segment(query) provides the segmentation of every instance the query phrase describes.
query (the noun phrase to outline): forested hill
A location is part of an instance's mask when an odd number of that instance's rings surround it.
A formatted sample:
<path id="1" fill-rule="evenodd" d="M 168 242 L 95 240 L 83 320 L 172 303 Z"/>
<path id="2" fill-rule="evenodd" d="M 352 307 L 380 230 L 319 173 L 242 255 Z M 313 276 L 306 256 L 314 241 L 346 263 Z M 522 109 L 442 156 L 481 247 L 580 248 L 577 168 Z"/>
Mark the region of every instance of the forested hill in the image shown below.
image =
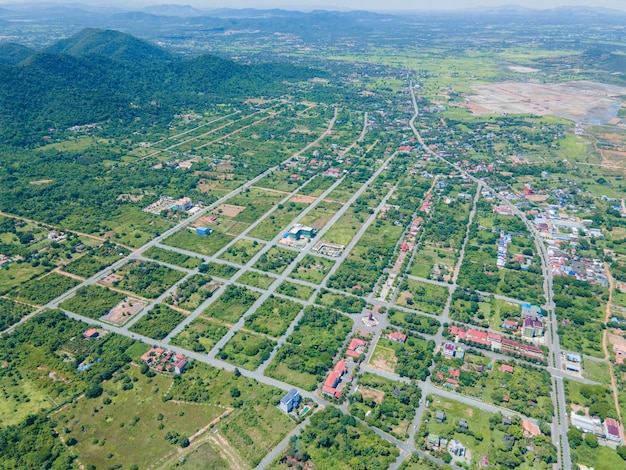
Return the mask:
<path id="1" fill-rule="evenodd" d="M 286 81 L 306 80 L 323 73 L 283 63 L 252 65 L 243 65 L 209 55 L 192 58 L 177 57 L 149 43 L 119 32 L 88 29 L 45 50 L 31 53 L 18 47 L 5 45 L 0 50 L 0 134 L 3 142 L 15 145 L 28 145 L 42 142 L 42 138 L 51 128 L 59 129 L 116 118 L 126 123 L 137 119 L 168 119 L 182 108 L 198 108 L 212 103 L 256 97 L 270 97 L 283 94 L 287 89 Z M 21 55 L 27 57 L 19 62 L 15 59 Z"/>

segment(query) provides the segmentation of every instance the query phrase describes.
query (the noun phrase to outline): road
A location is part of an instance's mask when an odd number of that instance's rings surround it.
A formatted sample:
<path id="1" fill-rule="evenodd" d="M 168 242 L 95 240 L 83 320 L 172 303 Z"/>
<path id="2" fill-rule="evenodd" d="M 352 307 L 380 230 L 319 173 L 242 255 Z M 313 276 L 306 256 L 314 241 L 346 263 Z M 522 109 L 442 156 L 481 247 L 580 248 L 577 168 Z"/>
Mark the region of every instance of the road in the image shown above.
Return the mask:
<path id="1" fill-rule="evenodd" d="M 544 291 L 546 298 L 545 308 L 548 312 L 548 328 L 546 332 L 546 344 L 550 350 L 549 359 L 554 370 L 562 370 L 561 363 L 561 350 L 557 333 L 558 328 L 556 316 L 554 312 L 552 272 L 548 263 L 549 257 L 544 243 L 534 226 L 526 219 L 525 214 L 497 191 L 482 180 L 467 172 L 430 149 L 424 142 L 420 134 L 415 127 L 415 121 L 419 114 L 419 110 L 413 85 L 411 82 L 410 87 L 412 101 L 415 113 L 409 122 L 410 127 L 420 144 L 427 153 L 453 168 L 466 178 L 470 179 L 477 184 L 481 184 L 505 205 L 524 223 L 532 235 L 541 260 L 544 283 Z M 560 468 L 564 470 L 572 469 L 570 448 L 567 436 L 568 426 L 563 378 L 554 376 L 553 380 L 555 393 L 554 404 L 557 411 L 552 433 L 552 440 L 556 447 L 562 451 L 558 453 Z"/>

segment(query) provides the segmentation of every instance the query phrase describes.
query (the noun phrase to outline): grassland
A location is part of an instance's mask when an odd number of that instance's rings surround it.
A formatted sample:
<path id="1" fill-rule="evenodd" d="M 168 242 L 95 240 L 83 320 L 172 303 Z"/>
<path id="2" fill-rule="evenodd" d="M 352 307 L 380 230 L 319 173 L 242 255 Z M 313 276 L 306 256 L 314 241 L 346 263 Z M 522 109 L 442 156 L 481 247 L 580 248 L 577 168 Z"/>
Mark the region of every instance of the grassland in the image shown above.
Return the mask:
<path id="1" fill-rule="evenodd" d="M 231 286 L 227 287 L 221 295 L 207 307 L 202 314 L 207 317 L 214 318 L 229 324 L 233 324 L 237 322 L 245 312 L 249 309 L 260 295 L 240 286 Z"/>
<path id="2" fill-rule="evenodd" d="M 335 262 L 326 258 L 318 257 L 310 255 L 306 255 L 290 274 L 290 277 L 319 285 L 335 263 Z"/>
<path id="3" fill-rule="evenodd" d="M 11 298 L 25 302 L 30 304 L 42 306 L 79 284 L 78 280 L 55 273 L 49 273 L 22 284 L 21 287 L 12 291 L 8 294 Z"/>
<path id="4" fill-rule="evenodd" d="M 189 269 L 197 268 L 203 261 L 198 257 L 192 257 L 184 254 L 161 248 L 162 247 L 153 246 L 144 253 L 146 257 L 159 261 Z"/>
<path id="5" fill-rule="evenodd" d="M 221 259 L 242 265 L 247 264 L 249 260 L 265 246 L 263 244 L 256 241 L 252 241 L 245 239 L 241 239 L 231 246 L 221 255 Z"/>
<path id="6" fill-rule="evenodd" d="M 260 270 L 270 272 L 270 273 L 281 274 L 295 259 L 298 255 L 298 253 L 294 251 L 275 247 L 272 247 L 268 252 L 261 255 L 253 267 Z"/>
<path id="7" fill-rule="evenodd" d="M 221 359 L 247 369 L 254 370 L 260 366 L 264 361 L 268 359 L 272 350 L 276 344 L 276 342 L 257 334 L 238 331 L 219 352 L 218 356 Z"/>
<path id="8" fill-rule="evenodd" d="M 218 251 L 230 242 L 235 237 L 216 231 L 207 236 L 201 236 L 189 230 L 180 230 L 163 241 L 163 244 L 186 250 L 208 256 L 214 255 Z"/>
<path id="9" fill-rule="evenodd" d="M 183 314 L 163 304 L 159 304 L 155 306 L 133 326 L 130 330 L 150 338 L 154 338 L 160 340 L 164 338 L 181 322 L 186 318 Z"/>
<path id="10" fill-rule="evenodd" d="M 124 266 L 115 273 L 123 277 L 122 279 L 113 283 L 114 287 L 129 291 L 146 298 L 156 298 L 164 292 L 175 283 L 184 277 L 184 273 L 153 262 L 137 261 L 132 261 Z"/>
<path id="11" fill-rule="evenodd" d="M 288 281 L 285 281 L 277 287 L 276 292 L 280 294 L 306 301 L 313 295 L 314 289 L 308 286 Z"/>
<path id="12" fill-rule="evenodd" d="M 74 296 L 64 301 L 60 305 L 61 308 L 84 316 L 89 318 L 98 319 L 107 313 L 120 302 L 126 298 L 126 295 L 106 288 L 94 285 L 84 286 L 79 288 Z"/>
<path id="13" fill-rule="evenodd" d="M 396 304 L 410 308 L 414 307 L 421 311 L 435 315 L 441 315 L 449 294 L 449 290 L 445 287 L 440 286 L 418 281 L 413 279 L 407 279 L 400 287 L 400 294 Z"/>
<path id="14" fill-rule="evenodd" d="M 239 277 L 237 281 L 244 284 L 262 289 L 267 289 L 273 284 L 276 279 L 275 278 L 265 274 L 253 271 L 247 271 Z"/>
<path id="15" fill-rule="evenodd" d="M 270 335 L 277 338 L 284 334 L 290 324 L 302 308 L 301 304 L 282 298 L 271 296 L 260 305 L 246 320 L 245 327 L 257 332 Z"/>
<path id="16" fill-rule="evenodd" d="M 213 320 L 200 317 L 196 319 L 181 332 L 172 339 L 171 343 L 197 352 L 201 352 L 210 351 L 217 342 L 228 332 L 229 328 Z"/>

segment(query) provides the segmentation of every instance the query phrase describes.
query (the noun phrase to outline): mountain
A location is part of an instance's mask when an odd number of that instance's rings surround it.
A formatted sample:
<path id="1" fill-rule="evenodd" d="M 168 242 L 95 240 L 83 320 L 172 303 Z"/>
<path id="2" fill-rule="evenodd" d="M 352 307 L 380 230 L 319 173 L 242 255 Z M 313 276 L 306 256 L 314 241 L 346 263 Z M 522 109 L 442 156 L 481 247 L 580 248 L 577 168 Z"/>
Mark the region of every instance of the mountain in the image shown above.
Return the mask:
<path id="1" fill-rule="evenodd" d="M 25 60 L 36 52 L 34 50 L 22 45 L 13 43 L 0 43 L 0 64 L 5 64 L 14 65 L 19 63 Z"/>
<path id="2" fill-rule="evenodd" d="M 138 62 L 171 60 L 172 56 L 166 50 L 130 35 L 116 31 L 88 28 L 69 38 L 58 42 L 47 48 L 45 52 L 71 55 L 77 57 L 81 57 L 92 54 L 117 60 Z"/>
<path id="3" fill-rule="evenodd" d="M 136 122 L 166 122 L 182 108 L 200 109 L 218 103 L 241 101 L 251 97 L 277 97 L 287 92 L 289 80 L 303 80 L 325 75 L 321 72 L 282 63 L 244 65 L 210 55 L 188 58 L 173 55 L 149 43 L 119 32 L 89 29 L 51 46 L 44 51 L 33 53 L 20 62 L 0 63 L 0 134 L 4 143 L 22 146 L 40 143 L 50 128 L 66 129 L 72 126 L 115 119 L 118 126 L 131 125 Z M 18 47 L 17 52 L 27 53 Z M 129 60 L 140 56 L 141 60 Z"/>
<path id="4" fill-rule="evenodd" d="M 154 15 L 162 16 L 185 17 L 190 17 L 206 15 L 206 11 L 199 10 L 189 5 L 166 4 L 164 5 L 152 5 L 144 7 L 141 11 Z"/>

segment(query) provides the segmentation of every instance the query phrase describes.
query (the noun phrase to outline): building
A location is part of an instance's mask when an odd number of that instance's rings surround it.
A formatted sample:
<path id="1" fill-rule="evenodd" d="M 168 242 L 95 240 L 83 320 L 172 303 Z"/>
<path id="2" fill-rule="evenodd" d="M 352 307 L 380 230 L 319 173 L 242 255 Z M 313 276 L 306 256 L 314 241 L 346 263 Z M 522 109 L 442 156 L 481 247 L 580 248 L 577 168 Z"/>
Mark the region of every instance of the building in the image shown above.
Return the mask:
<path id="1" fill-rule="evenodd" d="M 501 326 L 502 329 L 511 330 L 516 330 L 518 329 L 518 325 L 517 321 L 511 320 L 504 320 L 504 321 Z"/>
<path id="2" fill-rule="evenodd" d="M 301 397 L 298 391 L 293 387 L 288 393 L 281 398 L 279 408 L 286 413 L 290 412 L 298 407 L 301 401 Z"/>
<path id="3" fill-rule="evenodd" d="M 621 443 L 621 439 L 620 426 L 618 421 L 612 418 L 606 418 L 604 424 L 605 433 L 608 440 L 610 440 Z"/>
<path id="4" fill-rule="evenodd" d="M 407 335 L 396 331 L 394 332 L 393 332 L 388 335 L 388 339 L 398 342 L 402 343 L 406 343 Z"/>
<path id="5" fill-rule="evenodd" d="M 188 197 L 184 197 L 180 199 L 174 202 L 174 203 L 171 207 L 172 210 L 179 211 L 185 211 L 191 209 L 192 205 L 192 200 Z"/>
<path id="6" fill-rule="evenodd" d="M 592 433 L 598 436 L 603 434 L 603 430 L 601 425 L 601 421 L 597 418 L 593 418 L 588 416 L 581 416 L 572 411 L 570 417 L 571 425 L 583 432 L 587 432 Z"/>
<path id="7" fill-rule="evenodd" d="M 582 362 L 582 358 L 580 354 L 574 353 L 567 353 L 566 358 L 566 360 L 572 362 L 576 363 L 580 363 Z"/>
<path id="8" fill-rule="evenodd" d="M 175 364 L 174 368 L 174 372 L 179 375 L 181 374 L 188 363 L 187 359 L 183 357 L 182 359 L 178 360 Z"/>
<path id="9" fill-rule="evenodd" d="M 522 419 L 522 428 L 524 436 L 525 437 L 527 438 L 534 437 L 542 434 L 538 426 L 530 421 L 526 419 Z"/>
<path id="10" fill-rule="evenodd" d="M 83 333 L 83 337 L 87 339 L 97 338 L 99 335 L 98 329 L 92 328 L 87 330 Z"/>
<path id="11" fill-rule="evenodd" d="M 313 238 L 317 232 L 317 229 L 299 224 L 295 224 L 288 232 L 288 237 L 294 240 L 298 240 L 303 237 L 308 238 Z"/>
<path id="12" fill-rule="evenodd" d="M 502 364 L 499 368 L 500 371 L 512 374 L 514 373 L 514 366 L 513 366 L 506 364 Z"/>
<path id="13" fill-rule="evenodd" d="M 357 338 L 352 338 L 349 344 L 347 350 L 345 354 L 356 359 L 360 359 L 360 358 L 363 353 L 363 348 L 367 345 L 367 341 Z"/>
<path id="14" fill-rule="evenodd" d="M 466 448 L 459 442 L 461 441 L 459 441 L 455 439 L 451 440 L 448 449 L 449 453 L 458 457 L 464 457 L 466 452 Z"/>
<path id="15" fill-rule="evenodd" d="M 335 397 L 335 398 L 339 398 L 341 396 L 341 392 L 337 390 L 337 387 L 341 381 L 343 376 L 347 371 L 346 360 L 342 359 L 338 361 L 333 370 L 326 379 L 322 388 L 322 392 Z"/>
<path id="16" fill-rule="evenodd" d="M 581 372 L 580 365 L 576 363 L 567 363 L 566 366 L 566 370 L 569 371 L 577 373 L 579 373 Z"/>
<path id="17" fill-rule="evenodd" d="M 203 236 L 205 236 L 210 235 L 213 231 L 213 229 L 205 227 L 199 226 L 200 227 L 196 227 L 196 234 Z"/>
<path id="18" fill-rule="evenodd" d="M 442 410 L 440 410 L 435 413 L 435 420 L 441 423 L 445 422 L 446 418 L 445 412 Z"/>
<path id="19" fill-rule="evenodd" d="M 454 344 L 452 343 L 445 343 L 442 350 L 443 356 L 449 358 L 453 358 L 455 355 L 456 349 Z"/>
<path id="20" fill-rule="evenodd" d="M 531 318 L 532 317 L 526 317 L 523 322 L 522 331 L 522 337 L 529 338 L 534 338 L 543 336 L 543 324 L 540 320 Z"/>
<path id="21" fill-rule="evenodd" d="M 427 446 L 430 448 L 438 448 L 440 445 L 440 436 L 433 434 L 429 434 L 427 438 Z"/>

